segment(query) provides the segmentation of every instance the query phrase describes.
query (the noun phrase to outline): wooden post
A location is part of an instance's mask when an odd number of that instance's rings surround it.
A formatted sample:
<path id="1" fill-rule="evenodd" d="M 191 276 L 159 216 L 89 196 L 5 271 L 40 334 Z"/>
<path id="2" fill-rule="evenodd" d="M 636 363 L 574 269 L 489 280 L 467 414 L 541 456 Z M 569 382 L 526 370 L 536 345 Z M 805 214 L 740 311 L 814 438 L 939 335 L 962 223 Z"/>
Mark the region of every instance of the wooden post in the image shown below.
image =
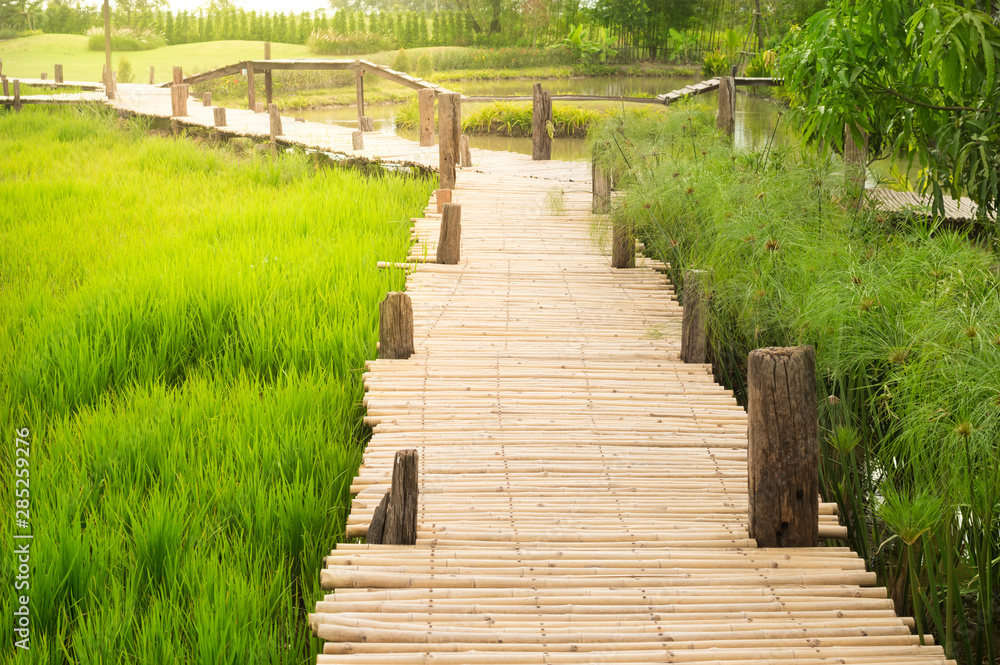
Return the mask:
<path id="1" fill-rule="evenodd" d="M 225 107 L 216 107 L 213 109 L 214 117 L 214 123 L 215 127 L 222 127 L 226 126 L 226 111 Z"/>
<path id="2" fill-rule="evenodd" d="M 112 66 L 111 49 L 111 13 L 109 0 L 104 0 L 102 11 L 104 20 L 105 64 L 105 69 L 103 81 L 105 85 L 105 94 L 108 100 L 113 100 L 115 97 L 115 93 L 111 74 L 113 70 Z"/>
<path id="3" fill-rule="evenodd" d="M 867 132 L 859 130 L 863 140 L 861 146 L 856 143 L 850 126 L 845 124 L 844 158 L 845 168 L 845 186 L 852 190 L 860 191 L 865 187 L 866 178 L 868 143 L 869 138 Z"/>
<path id="4" fill-rule="evenodd" d="M 247 62 L 246 71 L 247 71 L 248 101 L 248 110 L 256 112 L 257 107 L 256 104 L 254 74 L 254 70 L 252 62 Z"/>
<path id="5" fill-rule="evenodd" d="M 3 96 L 9 96 L 10 93 L 8 79 L 4 76 L 0 75 L 0 84 L 2 84 L 2 88 Z"/>
<path id="6" fill-rule="evenodd" d="M 458 137 L 454 130 L 457 121 L 455 117 L 456 107 L 455 101 L 459 93 L 443 93 L 438 96 L 439 107 L 438 111 L 439 121 L 439 163 L 440 185 L 441 189 L 454 189 L 456 181 L 456 157 Z"/>
<path id="7" fill-rule="evenodd" d="M 20 83 L 19 79 L 13 79 L 13 107 L 15 111 L 21 111 L 21 104 Z"/>
<path id="8" fill-rule="evenodd" d="M 439 189 L 434 191 L 435 195 L 436 209 L 439 214 L 443 212 L 444 205 L 447 203 L 451 203 L 452 199 L 452 189 Z"/>
<path id="9" fill-rule="evenodd" d="M 264 41 L 264 60 L 271 60 L 271 41 Z"/>
<path id="10" fill-rule="evenodd" d="M 149 77 L 149 84 L 152 85 L 155 83 L 154 72 L 154 66 L 150 66 Z"/>
<path id="11" fill-rule="evenodd" d="M 172 110 L 171 117 L 182 117 L 188 115 L 187 108 L 188 88 L 188 84 L 175 84 L 171 86 L 171 96 Z"/>
<path id="12" fill-rule="evenodd" d="M 634 230 L 631 224 L 622 220 L 613 220 L 613 227 L 612 250 L 612 267 L 620 269 L 634 268 L 636 248 L 634 234 Z"/>
<path id="13" fill-rule="evenodd" d="M 63 83 L 64 81 L 63 68 L 63 64 L 54 64 L 54 75 L 56 83 Z"/>
<path id="14" fill-rule="evenodd" d="M 472 165 L 471 149 L 468 137 L 464 134 L 461 134 L 460 141 L 460 167 L 471 167 Z"/>
<path id="15" fill-rule="evenodd" d="M 612 185 L 610 174 L 598 165 L 597 149 L 595 147 L 592 157 L 592 213 L 597 214 L 604 214 L 608 212 L 610 208 Z"/>
<path id="16" fill-rule="evenodd" d="M 355 60 L 356 78 L 357 113 L 359 119 L 359 129 L 361 125 L 361 119 L 364 115 L 364 84 L 363 79 L 364 73 L 361 67 L 360 60 Z"/>
<path id="17" fill-rule="evenodd" d="M 747 373 L 748 403 L 749 531 L 759 547 L 815 547 L 818 543 L 818 413 L 815 376 L 815 352 L 811 345 L 787 348 L 771 347 L 752 351 L 749 355 Z"/>
<path id="18" fill-rule="evenodd" d="M 182 67 L 174 66 L 172 74 L 173 78 L 173 84 L 178 85 L 183 84 L 183 74 Z"/>
<path id="19" fill-rule="evenodd" d="M 254 107 L 254 109 L 253 109 L 255 113 L 262 113 L 265 111 L 265 107 L 263 103 L 261 102 L 255 102 Z"/>
<path id="20" fill-rule="evenodd" d="M 433 125 L 434 117 L 434 91 L 430 89 L 423 89 L 418 92 L 420 135 L 419 142 L 420 146 L 434 146 L 434 129 Z"/>
<path id="21" fill-rule="evenodd" d="M 171 122 L 171 129 L 172 133 L 176 138 L 181 132 L 181 125 L 178 119 L 172 117 Z"/>
<path id="22" fill-rule="evenodd" d="M 703 278 L 706 271 L 698 270 L 688 270 L 684 272 L 683 293 L 681 360 L 685 363 L 705 363 L 707 358 L 707 318 L 705 310 L 705 301 L 703 297 Z"/>
<path id="23" fill-rule="evenodd" d="M 359 130 L 363 132 L 371 132 L 375 130 L 374 125 L 374 118 L 370 116 L 361 116 L 359 119 Z"/>
<path id="24" fill-rule="evenodd" d="M 270 122 L 270 142 L 272 143 L 272 147 L 276 147 L 276 139 L 283 133 L 280 115 L 277 105 L 272 103 L 268 105 L 269 118 Z"/>
<path id="25" fill-rule="evenodd" d="M 551 160 L 551 152 L 552 140 L 548 133 L 548 125 L 552 120 L 552 106 L 550 93 L 542 90 L 541 83 L 534 83 L 533 90 L 532 135 L 532 160 Z"/>
<path id="26" fill-rule="evenodd" d="M 379 343 L 378 357 L 384 359 L 408 359 L 414 351 L 412 302 L 409 296 L 402 292 L 389 292 L 380 304 Z"/>
<path id="27" fill-rule="evenodd" d="M 366 538 L 366 544 L 382 544 L 384 535 L 385 519 L 389 501 L 391 494 L 391 489 L 390 492 L 386 492 L 373 514 L 372 520 Z"/>
<path id="28" fill-rule="evenodd" d="M 47 72 L 42 72 L 41 75 L 41 80 L 47 80 Z"/>
<path id="29" fill-rule="evenodd" d="M 719 77 L 719 84 L 717 126 L 718 130 L 732 137 L 735 129 L 735 82 L 733 77 Z"/>
<path id="30" fill-rule="evenodd" d="M 364 149 L 364 139 L 363 134 L 360 130 L 356 130 L 352 132 L 352 150 L 358 151 Z"/>
<path id="31" fill-rule="evenodd" d="M 436 256 L 436 263 L 453 265 L 458 263 L 460 259 L 461 225 L 461 205 L 454 203 L 444 203 Z"/>
<path id="32" fill-rule="evenodd" d="M 416 541 L 419 492 L 418 473 L 418 454 L 416 448 L 396 451 L 394 461 L 390 494 L 387 505 L 382 543 L 397 545 L 414 545 Z"/>
<path id="33" fill-rule="evenodd" d="M 268 69 L 264 72 L 265 95 L 266 99 L 266 104 L 269 105 L 273 102 L 273 81 L 272 70 Z"/>
<path id="34" fill-rule="evenodd" d="M 455 155 L 454 156 L 455 166 L 461 165 L 461 138 L 462 130 L 461 125 L 462 113 L 461 104 L 462 94 L 455 93 L 453 99 L 453 105 L 454 109 L 452 117 L 452 138 Z"/>
<path id="35" fill-rule="evenodd" d="M 212 94 L 209 90 L 209 92 L 203 93 L 202 99 L 204 107 L 212 107 Z"/>

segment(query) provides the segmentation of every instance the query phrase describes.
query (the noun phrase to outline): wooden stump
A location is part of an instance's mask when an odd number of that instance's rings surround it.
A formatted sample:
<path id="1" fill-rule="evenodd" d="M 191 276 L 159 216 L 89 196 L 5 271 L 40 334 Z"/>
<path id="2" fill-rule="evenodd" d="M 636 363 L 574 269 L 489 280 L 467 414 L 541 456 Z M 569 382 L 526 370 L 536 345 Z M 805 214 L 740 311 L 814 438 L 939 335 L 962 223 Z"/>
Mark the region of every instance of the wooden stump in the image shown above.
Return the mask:
<path id="1" fill-rule="evenodd" d="M 178 119 L 172 117 L 171 122 L 171 132 L 175 137 L 180 135 L 181 131 L 181 125 Z"/>
<path id="2" fill-rule="evenodd" d="M 271 143 L 275 145 L 277 137 L 282 135 L 283 131 L 280 114 L 277 105 L 272 103 L 268 107 L 270 126 L 270 130 L 269 135 Z"/>
<path id="3" fill-rule="evenodd" d="M 154 67 L 150 65 L 149 78 L 149 84 L 152 85 L 155 83 L 154 72 Z"/>
<path id="4" fill-rule="evenodd" d="M 636 251 L 634 234 L 634 230 L 631 224 L 620 220 L 613 220 L 613 227 L 612 250 L 612 267 L 619 269 L 635 268 L 635 255 Z"/>
<path id="5" fill-rule="evenodd" d="M 549 92 L 543 91 L 540 83 L 534 83 L 533 90 L 532 135 L 532 160 L 551 160 L 551 152 L 552 140 L 549 135 L 547 124 L 552 122 L 552 109 L 551 96 Z"/>
<path id="6" fill-rule="evenodd" d="M 402 292 L 390 292 L 380 304 L 379 309 L 380 318 L 379 331 L 379 346 L 378 357 L 385 359 L 408 359 L 414 351 L 412 302 L 409 296 Z"/>
<path id="7" fill-rule="evenodd" d="M 438 264 L 448 264 L 453 265 L 458 263 L 460 259 L 461 227 L 461 205 L 454 203 L 444 203 L 442 217 L 437 247 L 436 260 Z"/>
<path id="8" fill-rule="evenodd" d="M 860 146 L 855 140 L 850 125 L 845 125 L 844 157 L 845 169 L 845 186 L 850 190 L 859 192 L 865 188 L 869 137 L 867 132 L 859 130 L 862 140 Z"/>
<path id="9" fill-rule="evenodd" d="M 264 41 L 264 60 L 271 60 L 271 41 Z"/>
<path id="10" fill-rule="evenodd" d="M 685 363 L 705 363 L 707 358 L 707 325 L 706 305 L 703 297 L 704 291 L 703 279 L 706 271 L 696 270 L 688 270 L 684 272 L 683 293 L 682 336 L 681 360 Z"/>
<path id="11" fill-rule="evenodd" d="M 717 126 L 718 130 L 730 136 L 734 135 L 735 127 L 735 81 L 733 77 L 719 77 L 719 84 Z"/>
<path id="12" fill-rule="evenodd" d="M 815 353 L 812 346 L 786 348 L 771 347 L 752 351 L 748 359 L 748 403 L 749 531 L 759 547 L 812 547 L 818 544 L 818 412 L 815 377 Z"/>
<path id="13" fill-rule="evenodd" d="M 15 111 L 21 111 L 21 104 L 20 83 L 19 79 L 14 79 L 12 83 L 13 87 L 13 107 Z"/>
<path id="14" fill-rule="evenodd" d="M 255 111 L 256 113 L 257 108 L 254 77 L 255 79 L 254 68 L 252 62 L 247 62 L 246 70 L 247 76 L 248 110 Z"/>
<path id="15" fill-rule="evenodd" d="M 460 143 L 461 147 L 460 154 L 461 154 L 460 165 L 462 167 L 471 167 L 472 165 L 471 149 L 468 137 L 461 133 Z"/>
<path id="16" fill-rule="evenodd" d="M 188 115 L 187 105 L 188 93 L 188 84 L 173 84 L 171 88 L 172 117 L 183 117 Z"/>
<path id="17" fill-rule="evenodd" d="M 371 132 L 375 131 L 374 122 L 374 118 L 370 116 L 361 116 L 359 119 L 359 130 L 363 132 Z"/>
<path id="18" fill-rule="evenodd" d="M 435 195 L 436 209 L 439 214 L 443 212 L 444 204 L 452 202 L 452 190 L 448 189 L 439 189 L 434 191 Z"/>
<path id="19" fill-rule="evenodd" d="M 0 76 L 0 85 L 2 85 L 2 92 L 5 97 L 10 95 L 8 79 L 4 76 Z"/>
<path id="20" fill-rule="evenodd" d="M 391 492 L 386 492 L 373 514 L 372 520 L 366 538 L 366 543 L 371 544 L 383 544 L 386 513 L 391 494 Z"/>
<path id="21" fill-rule="evenodd" d="M 454 189 L 456 182 L 456 160 L 458 136 L 454 130 L 458 120 L 456 116 L 456 99 L 459 93 L 441 93 L 438 98 L 439 106 L 438 114 L 439 118 L 439 163 L 440 185 L 442 189 Z"/>
<path id="22" fill-rule="evenodd" d="M 182 67 L 174 66 L 173 69 L 173 79 L 172 81 L 173 85 L 178 85 L 183 84 L 183 76 Z"/>
<path id="23" fill-rule="evenodd" d="M 265 102 L 269 106 L 273 101 L 273 79 L 272 70 L 268 69 L 264 73 Z"/>
<path id="24" fill-rule="evenodd" d="M 359 151 L 364 149 L 364 138 L 363 134 L 360 130 L 356 130 L 352 132 L 352 150 Z"/>
<path id="25" fill-rule="evenodd" d="M 226 111 L 225 107 L 216 107 L 213 109 L 214 117 L 214 125 L 217 127 L 222 127 L 226 126 Z"/>
<path id="26" fill-rule="evenodd" d="M 430 146 L 434 145 L 434 91 L 430 89 L 422 89 L 418 93 L 419 116 L 420 132 L 419 144 L 422 146 Z"/>
<path id="27" fill-rule="evenodd" d="M 63 64 L 55 64 L 54 67 L 54 75 L 56 83 L 64 83 Z"/>
<path id="28" fill-rule="evenodd" d="M 612 185 L 610 174 L 597 164 L 596 152 L 592 160 L 592 213 L 597 214 L 604 214 L 608 212 L 610 208 Z"/>
<path id="29" fill-rule="evenodd" d="M 204 108 L 205 107 L 212 107 L 212 92 L 204 92 L 202 98 Z"/>
<path id="30" fill-rule="evenodd" d="M 418 455 L 415 449 L 398 450 L 395 455 L 392 476 L 392 483 L 386 512 L 385 523 L 382 540 L 383 544 L 414 545 L 416 541 L 419 492 L 418 475 Z"/>
<path id="31" fill-rule="evenodd" d="M 42 72 L 41 75 L 41 80 L 47 80 L 47 72 Z"/>

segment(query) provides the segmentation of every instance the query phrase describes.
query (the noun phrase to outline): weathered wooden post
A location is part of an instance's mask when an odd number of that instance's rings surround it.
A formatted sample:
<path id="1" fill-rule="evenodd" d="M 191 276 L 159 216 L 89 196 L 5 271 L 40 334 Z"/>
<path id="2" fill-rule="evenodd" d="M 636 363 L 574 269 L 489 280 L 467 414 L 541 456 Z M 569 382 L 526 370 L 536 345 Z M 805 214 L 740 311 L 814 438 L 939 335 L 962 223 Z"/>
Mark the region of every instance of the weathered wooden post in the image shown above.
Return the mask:
<path id="1" fill-rule="evenodd" d="M 173 85 L 178 85 L 183 84 L 183 72 L 182 67 L 178 66 L 174 66 L 172 73 L 173 78 L 172 81 Z"/>
<path id="2" fill-rule="evenodd" d="M 454 203 L 444 203 L 436 255 L 436 263 L 453 265 L 458 263 L 460 259 L 461 225 L 461 205 Z"/>
<path id="3" fill-rule="evenodd" d="M 54 64 L 54 77 L 56 83 L 63 83 L 64 81 L 63 68 L 63 64 Z"/>
<path id="4" fill-rule="evenodd" d="M 209 90 L 209 92 L 204 92 L 202 97 L 203 107 L 212 107 L 212 94 Z"/>
<path id="5" fill-rule="evenodd" d="M 214 123 L 215 127 L 222 127 L 226 126 L 226 111 L 225 107 L 216 107 L 213 109 L 214 119 Z"/>
<path id="6" fill-rule="evenodd" d="M 455 93 L 452 101 L 454 110 L 452 116 L 452 135 L 454 154 L 454 161 L 456 166 L 461 165 L 461 141 L 462 129 L 461 125 L 462 119 L 462 95 L 459 93 Z"/>
<path id="7" fill-rule="evenodd" d="M 271 103 L 268 106 L 270 125 L 270 133 L 269 133 L 272 150 L 276 149 L 276 140 L 283 132 L 279 110 L 276 104 Z"/>
<path id="8" fill-rule="evenodd" d="M 361 127 L 361 118 L 365 115 L 364 102 L 364 82 L 363 78 L 364 74 L 360 61 L 356 59 L 355 63 L 356 83 L 357 113 L 359 120 L 359 130 Z"/>
<path id="9" fill-rule="evenodd" d="M 19 79 L 13 79 L 13 107 L 15 111 L 20 111 L 22 106 L 21 102 L 20 83 Z"/>
<path id="10" fill-rule="evenodd" d="M 719 84 L 717 124 L 717 129 L 729 136 L 733 136 L 735 129 L 735 79 L 732 77 L 719 77 Z"/>
<path id="11" fill-rule="evenodd" d="M 411 298 L 404 292 L 389 292 L 380 304 L 379 309 L 380 318 L 379 327 L 379 344 L 378 357 L 385 359 L 408 359 L 414 351 L 413 328 L 413 314 Z"/>
<path id="12" fill-rule="evenodd" d="M 9 96 L 10 93 L 8 79 L 4 76 L 0 75 L 0 84 L 2 87 L 3 96 Z"/>
<path id="13" fill-rule="evenodd" d="M 188 89 L 188 84 L 175 84 L 171 86 L 171 100 L 172 110 L 171 117 L 182 117 L 188 115 L 187 109 Z"/>
<path id="14" fill-rule="evenodd" d="M 443 213 L 444 204 L 452 202 L 452 190 L 448 189 L 439 189 L 434 192 L 435 196 L 436 208 L 437 213 Z"/>
<path id="15" fill-rule="evenodd" d="M 42 72 L 41 75 L 41 80 L 47 80 L 47 72 Z"/>
<path id="16" fill-rule="evenodd" d="M 534 83 L 533 90 L 532 135 L 532 160 L 551 160 L 551 152 L 552 140 L 548 132 L 553 118 L 551 96 L 548 91 L 543 91 L 540 83 Z"/>
<path id="17" fill-rule="evenodd" d="M 248 109 L 257 113 L 257 106 L 255 94 L 254 68 L 252 62 L 248 61 L 246 64 L 247 79 Z"/>
<path id="18" fill-rule="evenodd" d="M 364 139 L 362 131 L 358 130 L 352 131 L 352 150 L 358 151 L 364 149 Z"/>
<path id="19" fill-rule="evenodd" d="M 442 189 L 454 189 L 456 181 L 456 162 L 458 134 L 455 130 L 458 123 L 456 116 L 456 99 L 460 97 L 458 93 L 443 93 L 438 96 L 439 107 L 438 111 L 439 121 L 438 141 L 439 145 L 439 163 L 440 185 Z"/>
<path id="20" fill-rule="evenodd" d="M 596 145 L 592 154 L 592 213 L 597 214 L 604 214 L 608 212 L 610 208 L 610 204 L 612 185 L 610 173 L 598 164 L 598 151 Z"/>
<path id="21" fill-rule="evenodd" d="M 269 68 L 264 70 L 264 80 L 266 104 L 269 105 L 273 102 L 273 79 L 272 70 Z"/>
<path id="22" fill-rule="evenodd" d="M 471 167 L 472 165 L 471 149 L 468 137 L 464 134 L 461 134 L 460 143 L 461 150 L 460 151 L 460 167 Z"/>
<path id="23" fill-rule="evenodd" d="M 433 128 L 434 112 L 434 91 L 430 89 L 421 89 L 418 93 L 418 100 L 420 132 L 419 144 L 422 146 L 430 146 L 434 145 L 434 132 Z"/>
<path id="24" fill-rule="evenodd" d="M 108 100 L 115 99 L 114 83 L 112 78 L 111 37 L 111 13 L 109 0 L 104 0 L 102 10 L 104 21 L 105 68 L 103 81 L 105 85 L 105 94 Z"/>
<path id="25" fill-rule="evenodd" d="M 704 296 L 704 281 L 705 271 L 699 270 L 686 270 L 684 274 L 683 291 L 682 340 L 680 357 L 683 363 L 705 363 L 707 358 L 707 325 L 706 306 Z"/>
<path id="26" fill-rule="evenodd" d="M 619 269 L 635 268 L 635 259 L 636 249 L 634 231 L 632 224 L 623 220 L 613 220 L 612 237 L 612 267 Z"/>
<path id="27" fill-rule="evenodd" d="M 263 102 L 255 102 L 254 108 L 254 112 L 257 113 L 262 113 L 264 112 L 266 108 Z"/>
<path id="28" fill-rule="evenodd" d="M 154 72 L 155 72 L 154 67 L 155 66 L 150 66 L 149 79 L 149 84 L 152 85 L 155 83 Z"/>
<path id="29" fill-rule="evenodd" d="M 271 60 L 271 41 L 264 41 L 264 60 Z"/>
<path id="30" fill-rule="evenodd" d="M 367 538 L 368 544 L 414 545 L 416 542 L 419 493 L 419 470 L 418 453 L 416 449 L 404 449 L 395 453 L 390 490 L 382 499 L 373 516 Z"/>
<path id="31" fill-rule="evenodd" d="M 787 348 L 771 347 L 751 351 L 748 360 L 748 447 L 749 531 L 759 547 L 812 547 L 818 545 L 818 411 L 815 376 L 815 352 L 811 345 Z"/>
<path id="32" fill-rule="evenodd" d="M 867 132 L 858 129 L 863 142 L 859 145 L 855 141 L 851 126 L 845 124 L 844 158 L 845 168 L 845 186 L 852 190 L 860 191 L 864 188 L 866 180 L 867 158 L 869 137 Z"/>

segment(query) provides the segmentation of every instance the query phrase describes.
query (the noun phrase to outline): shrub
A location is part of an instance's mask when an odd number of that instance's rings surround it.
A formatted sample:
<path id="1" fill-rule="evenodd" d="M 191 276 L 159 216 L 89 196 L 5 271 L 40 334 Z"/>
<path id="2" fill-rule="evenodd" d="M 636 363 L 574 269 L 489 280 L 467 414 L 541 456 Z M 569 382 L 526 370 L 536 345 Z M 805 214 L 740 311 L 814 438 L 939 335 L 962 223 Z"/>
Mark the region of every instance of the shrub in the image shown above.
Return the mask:
<path id="1" fill-rule="evenodd" d="M 404 49 L 401 48 L 397 54 L 393 62 L 392 69 L 401 72 L 407 72 L 410 70 L 411 64 L 409 56 Z"/>
<path id="2" fill-rule="evenodd" d="M 727 75 L 729 71 L 729 65 L 727 56 L 719 50 L 705 53 L 702 69 L 703 76 L 712 77 Z"/>
<path id="3" fill-rule="evenodd" d="M 117 79 L 119 83 L 131 83 L 134 79 L 134 73 L 130 62 L 123 57 L 119 59 L 118 68 Z"/>
<path id="4" fill-rule="evenodd" d="M 324 55 L 351 55 L 371 53 L 391 48 L 392 44 L 389 38 L 380 34 L 370 33 L 356 33 L 344 34 L 331 30 L 317 30 L 312 33 L 307 41 L 308 48 L 314 53 Z"/>
<path id="5" fill-rule="evenodd" d="M 0 41 L 5 40 L 13 39 L 19 36 L 17 31 L 12 28 L 8 28 L 0 28 Z"/>
<path id="6" fill-rule="evenodd" d="M 745 70 L 746 77 L 772 77 L 774 65 L 777 59 L 776 53 L 770 49 L 756 55 L 748 64 Z"/>
<path id="7" fill-rule="evenodd" d="M 112 29 L 111 36 L 111 45 L 113 51 L 138 51 L 155 49 L 166 45 L 165 37 L 151 30 L 127 27 L 121 27 Z M 88 38 L 88 49 L 94 51 L 103 51 L 105 38 L 103 27 L 92 27 L 85 33 Z"/>
<path id="8" fill-rule="evenodd" d="M 427 53 L 423 53 L 417 60 L 416 67 L 416 73 L 420 78 L 427 79 L 433 72 L 433 64 L 431 58 Z"/>
<path id="9" fill-rule="evenodd" d="M 576 60 L 571 50 L 565 48 L 549 49 L 519 47 L 514 48 L 458 50 L 442 51 L 434 55 L 434 67 L 437 71 L 460 69 L 508 69 L 572 64 Z"/>

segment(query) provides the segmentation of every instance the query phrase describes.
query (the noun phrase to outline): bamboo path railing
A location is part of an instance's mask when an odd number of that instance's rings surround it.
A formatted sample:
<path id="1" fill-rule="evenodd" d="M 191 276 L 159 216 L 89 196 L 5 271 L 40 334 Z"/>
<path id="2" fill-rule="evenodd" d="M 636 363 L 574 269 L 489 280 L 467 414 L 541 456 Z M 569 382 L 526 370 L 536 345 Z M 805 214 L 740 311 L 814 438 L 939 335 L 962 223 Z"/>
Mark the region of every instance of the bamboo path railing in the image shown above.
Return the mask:
<path id="1" fill-rule="evenodd" d="M 419 457 L 417 531 L 414 545 L 341 544 L 327 557 L 320 581 L 330 592 L 309 616 L 312 628 L 326 642 L 318 663 L 785 663 L 948 663 L 933 639 L 912 634 L 913 620 L 896 616 L 892 602 L 858 556 L 845 547 L 757 548 L 747 532 L 747 417 L 730 392 L 714 382 L 709 366 L 679 362 L 681 311 L 658 264 L 638 256 L 636 269 L 615 270 L 595 243 L 589 178 L 558 162 L 520 162 L 486 152 L 479 167 L 461 171 L 450 199 L 462 206 L 461 259 L 454 265 L 433 264 L 441 218 L 434 203 L 413 223 L 415 243 L 407 263 L 384 266 L 407 269 L 415 353 L 406 359 L 368 361 L 365 372 L 367 418 L 374 432 L 351 488 L 353 498 L 346 536 L 363 539 L 391 482 L 396 451 L 415 448 Z M 819 503 L 820 537 L 843 537 L 834 504 Z M 552 190 L 557 192 L 564 215 L 551 213 Z"/>

